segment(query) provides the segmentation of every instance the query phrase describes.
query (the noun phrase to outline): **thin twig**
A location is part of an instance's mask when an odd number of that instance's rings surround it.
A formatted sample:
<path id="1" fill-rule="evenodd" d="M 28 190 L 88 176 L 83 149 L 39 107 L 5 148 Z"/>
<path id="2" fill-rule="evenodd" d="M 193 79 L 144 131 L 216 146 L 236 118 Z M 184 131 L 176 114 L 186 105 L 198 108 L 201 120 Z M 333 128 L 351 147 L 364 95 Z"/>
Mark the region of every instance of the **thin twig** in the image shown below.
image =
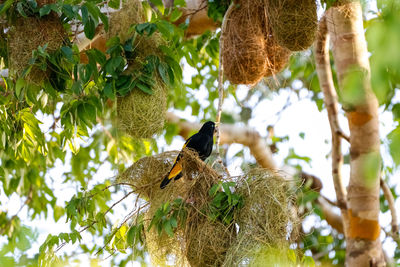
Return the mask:
<path id="1" fill-rule="evenodd" d="M 136 214 L 139 214 L 141 209 L 148 205 L 148 203 L 144 205 L 143 206 L 143 207 L 140 206 L 137 210 L 133 210 L 126 216 L 124 220 L 120 225 L 119 227 L 115 229 L 113 234 L 110 237 L 109 241 L 107 242 L 105 242 L 104 246 L 99 249 L 95 254 L 96 255 L 97 255 L 102 251 L 104 250 L 107 245 L 108 245 L 112 238 L 121 227 L 130 219 Z M 104 259 L 104 260 L 108 258 L 108 257 Z M 139 198 L 140 197 L 136 198 L 139 199 Z"/>
<path id="2" fill-rule="evenodd" d="M 216 142 L 217 160 L 224 168 L 228 176 L 230 176 L 229 172 L 226 166 L 224 165 L 220 155 L 220 128 L 223 100 L 224 100 L 224 96 L 223 73 L 223 63 L 222 50 L 224 46 L 224 33 L 226 29 L 228 15 L 232 12 L 234 4 L 232 3 L 229 7 L 224 16 L 222 23 L 220 35 L 219 46 L 220 49 L 219 54 L 219 59 L 218 82 L 218 92 L 219 96 L 218 101 L 218 107 L 216 119 Z"/>
<path id="3" fill-rule="evenodd" d="M 330 199 L 325 196 L 321 195 L 322 199 L 323 197 L 325 201 L 328 201 L 326 202 L 333 206 L 338 207 L 339 207 L 338 203 L 335 201 L 330 200 Z"/>
<path id="4" fill-rule="evenodd" d="M 344 133 L 342 129 L 338 128 L 335 130 L 335 131 L 337 135 L 338 133 L 338 135 L 349 143 L 350 143 L 350 137 Z"/>
<path id="5" fill-rule="evenodd" d="M 397 236 L 398 239 L 399 237 L 399 229 L 397 216 L 397 212 L 395 206 L 395 201 L 391 191 L 389 187 L 385 181 L 381 178 L 380 181 L 380 183 L 384 196 L 388 203 L 389 209 L 391 213 L 392 218 L 391 223 L 391 230 L 393 235 Z"/>
<path id="6" fill-rule="evenodd" d="M 96 121 L 101 125 L 105 133 L 111 140 L 115 140 L 111 133 L 107 130 L 109 129 L 106 129 L 102 121 L 99 117 L 96 117 Z"/>
<path id="7" fill-rule="evenodd" d="M 101 190 L 102 192 L 110 188 L 111 187 L 115 186 L 124 185 L 133 187 L 134 185 L 129 183 L 123 182 L 119 183 L 115 183 L 108 186 L 107 186 Z M 99 193 L 94 193 L 96 194 L 92 194 L 88 196 L 86 196 L 87 198 L 91 198 Z"/>
<path id="8" fill-rule="evenodd" d="M 113 209 L 113 208 L 124 200 L 130 195 L 136 191 L 131 191 L 123 197 L 112 205 L 113 206 L 110 206 L 104 214 L 104 216 Z M 94 221 L 80 230 L 79 233 L 81 233 L 90 228 L 99 221 L 94 220 Z M 55 250 L 55 254 L 57 252 L 68 243 L 66 242 L 64 242 L 58 246 Z M 112 186 L 114 186 L 113 185 L 106 187 L 108 188 Z M 105 190 L 104 188 L 103 190 Z"/>

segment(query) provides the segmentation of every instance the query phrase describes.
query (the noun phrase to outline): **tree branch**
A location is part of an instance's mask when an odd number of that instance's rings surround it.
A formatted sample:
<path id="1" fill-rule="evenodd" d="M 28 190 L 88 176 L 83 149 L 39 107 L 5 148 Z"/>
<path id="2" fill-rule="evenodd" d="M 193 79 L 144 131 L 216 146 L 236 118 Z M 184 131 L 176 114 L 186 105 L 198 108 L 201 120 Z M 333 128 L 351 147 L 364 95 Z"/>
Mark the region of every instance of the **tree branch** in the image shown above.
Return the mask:
<path id="1" fill-rule="evenodd" d="M 315 49 L 316 67 L 320 84 L 324 95 L 324 101 L 327 108 L 332 137 L 332 175 L 338 203 L 340 208 L 342 209 L 342 214 L 346 213 L 347 206 L 346 195 L 346 191 L 342 180 L 341 169 L 343 162 L 343 156 L 341 150 L 341 141 L 342 131 L 340 128 L 338 121 L 338 99 L 334 85 L 333 80 L 329 57 L 329 37 L 325 16 L 319 21 L 319 29 Z"/>
<path id="2" fill-rule="evenodd" d="M 243 145 L 249 147 L 251 153 L 254 157 L 259 165 L 264 168 L 271 169 L 277 169 L 276 163 L 274 161 L 272 157 L 272 153 L 269 147 L 264 140 L 257 131 L 248 127 L 237 127 L 233 125 L 225 124 L 220 124 L 220 132 L 221 130 L 220 143 L 223 144 L 229 144 L 238 143 Z M 167 119 L 169 122 L 177 124 L 179 126 L 180 130 L 179 134 L 186 139 L 191 131 L 200 128 L 200 124 L 183 121 L 178 117 L 172 113 L 167 113 Z"/>
<path id="3" fill-rule="evenodd" d="M 342 217 L 333 211 L 333 206 L 329 204 L 324 197 L 320 196 L 317 200 L 317 203 L 320 205 L 326 221 L 327 221 L 329 225 L 340 233 L 344 233 L 344 231 Z"/>
<path id="4" fill-rule="evenodd" d="M 380 185 L 382 189 L 384 196 L 388 203 L 389 209 L 391 213 L 392 218 L 391 222 L 392 234 L 398 237 L 399 233 L 399 229 L 397 215 L 397 211 L 396 211 L 394 198 L 391 191 L 389 187 L 383 179 L 381 177 L 380 181 Z"/>

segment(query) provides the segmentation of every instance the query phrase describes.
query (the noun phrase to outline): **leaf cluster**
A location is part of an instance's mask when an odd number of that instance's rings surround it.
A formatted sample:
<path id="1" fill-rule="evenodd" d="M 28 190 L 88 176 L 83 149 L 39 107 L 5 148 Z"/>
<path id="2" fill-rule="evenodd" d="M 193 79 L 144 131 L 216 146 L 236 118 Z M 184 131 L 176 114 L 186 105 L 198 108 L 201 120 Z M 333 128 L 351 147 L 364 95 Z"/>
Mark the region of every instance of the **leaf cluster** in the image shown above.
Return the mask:
<path id="1" fill-rule="evenodd" d="M 218 220 L 222 222 L 227 225 L 231 224 L 234 218 L 234 213 L 238 210 L 244 205 L 244 200 L 242 196 L 234 192 L 231 188 L 234 188 L 236 184 L 235 182 L 221 182 L 212 186 L 209 192 L 209 195 L 213 200 L 209 203 L 207 215 L 212 222 Z"/>
<path id="2" fill-rule="evenodd" d="M 158 208 L 153 217 L 147 229 L 148 232 L 154 226 L 160 236 L 165 232 L 168 236 L 172 237 L 174 235 L 174 231 L 178 228 L 178 224 L 183 226 L 187 217 L 187 211 L 185 208 L 185 204 L 182 198 L 177 198 L 171 203 L 167 202 L 163 204 L 160 208 Z"/>

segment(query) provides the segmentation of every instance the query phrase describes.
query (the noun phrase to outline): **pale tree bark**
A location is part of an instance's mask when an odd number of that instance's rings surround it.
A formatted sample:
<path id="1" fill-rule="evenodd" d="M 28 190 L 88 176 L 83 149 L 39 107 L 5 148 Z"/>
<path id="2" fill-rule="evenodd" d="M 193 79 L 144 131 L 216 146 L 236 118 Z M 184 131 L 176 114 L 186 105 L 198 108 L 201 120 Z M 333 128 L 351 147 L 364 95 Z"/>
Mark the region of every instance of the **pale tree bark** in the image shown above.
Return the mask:
<path id="1" fill-rule="evenodd" d="M 338 99 L 334 85 L 330 64 L 329 53 L 329 36 L 327 30 L 326 19 L 324 16 L 319 23 L 319 30 L 315 49 L 316 67 L 321 88 L 324 95 L 324 102 L 327 109 L 328 117 L 330 125 L 332 137 L 332 174 L 338 203 L 340 207 L 346 208 L 346 192 L 341 175 L 341 169 L 343 162 L 343 158 L 341 150 L 341 132 L 338 120 Z"/>
<path id="2" fill-rule="evenodd" d="M 325 16 L 320 19 L 315 51 L 316 67 L 320 85 L 324 95 L 324 102 L 327 109 L 328 117 L 330 125 L 332 138 L 332 176 L 338 205 L 341 210 L 344 225 L 348 227 L 347 204 L 346 195 L 347 193 L 343 184 L 341 172 L 341 168 L 343 164 L 343 156 L 341 150 L 341 141 L 343 134 L 338 122 L 338 97 L 334 86 L 331 67 L 330 65 L 329 44 L 329 38 L 326 20 Z M 343 228 L 341 232 L 345 231 L 347 227 Z"/>
<path id="3" fill-rule="evenodd" d="M 328 32 L 332 39 L 333 55 L 337 72 L 343 107 L 345 108 L 350 130 L 350 182 L 348 187 L 347 202 L 349 224 L 346 230 L 346 266 L 384 266 L 385 262 L 380 240 L 380 228 L 378 220 L 379 214 L 380 145 L 378 113 L 378 101 L 371 88 L 369 59 L 364 32 L 361 6 L 359 2 L 346 2 L 342 1 L 330 9 L 327 15 Z"/>

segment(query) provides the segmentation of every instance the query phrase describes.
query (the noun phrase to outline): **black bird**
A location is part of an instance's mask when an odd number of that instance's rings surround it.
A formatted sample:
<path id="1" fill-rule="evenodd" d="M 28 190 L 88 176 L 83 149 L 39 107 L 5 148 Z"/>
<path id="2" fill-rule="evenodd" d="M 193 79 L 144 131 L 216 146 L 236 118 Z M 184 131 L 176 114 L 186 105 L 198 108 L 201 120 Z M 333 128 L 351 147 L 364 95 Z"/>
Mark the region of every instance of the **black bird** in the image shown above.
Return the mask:
<path id="1" fill-rule="evenodd" d="M 182 149 L 186 147 L 195 150 L 198 154 L 201 160 L 205 160 L 211 154 L 213 145 L 213 137 L 215 130 L 215 122 L 209 121 L 202 126 L 198 133 L 193 135 L 187 139 Z M 160 186 L 161 189 L 165 188 L 168 184 L 173 178 L 177 180 L 182 177 L 182 170 L 181 159 L 184 153 L 181 151 L 176 158 L 172 167 L 168 174 L 165 177 L 161 183 Z"/>

